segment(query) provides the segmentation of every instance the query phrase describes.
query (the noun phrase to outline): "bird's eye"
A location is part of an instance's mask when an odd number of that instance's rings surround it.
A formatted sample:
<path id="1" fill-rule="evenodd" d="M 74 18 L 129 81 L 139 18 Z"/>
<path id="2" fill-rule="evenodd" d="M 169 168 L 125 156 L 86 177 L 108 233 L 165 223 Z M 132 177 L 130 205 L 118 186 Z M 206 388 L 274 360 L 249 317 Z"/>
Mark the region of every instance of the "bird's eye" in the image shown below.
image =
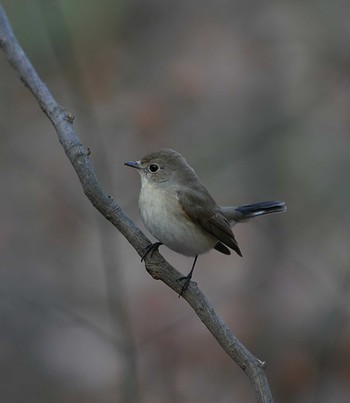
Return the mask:
<path id="1" fill-rule="evenodd" d="M 149 167 L 149 171 L 153 173 L 157 172 L 159 170 L 159 166 L 155 164 L 151 164 Z"/>

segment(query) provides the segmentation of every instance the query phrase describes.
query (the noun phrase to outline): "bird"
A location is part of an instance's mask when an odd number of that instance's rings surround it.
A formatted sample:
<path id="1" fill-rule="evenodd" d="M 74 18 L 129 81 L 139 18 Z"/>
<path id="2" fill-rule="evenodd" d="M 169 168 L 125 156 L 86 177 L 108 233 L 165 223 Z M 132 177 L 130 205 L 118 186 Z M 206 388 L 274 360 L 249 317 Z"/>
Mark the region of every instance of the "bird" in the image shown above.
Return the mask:
<path id="1" fill-rule="evenodd" d="M 279 201 L 266 201 L 238 206 L 220 206 L 202 183 L 192 167 L 187 162 L 181 154 L 171 149 L 163 149 L 146 154 L 140 160 L 125 162 L 126 166 L 134 168 L 139 172 L 141 179 L 141 188 L 139 198 L 139 208 L 145 227 L 158 241 L 149 245 L 146 248 L 141 260 L 160 246 L 164 245 L 176 252 L 186 256 L 195 257 L 189 275 L 179 278 L 184 283 L 179 296 L 182 296 L 190 284 L 198 256 L 214 249 L 226 255 L 230 255 L 232 250 L 242 257 L 242 253 L 231 228 L 234 224 L 256 217 L 276 213 L 286 212 L 286 203 Z"/>

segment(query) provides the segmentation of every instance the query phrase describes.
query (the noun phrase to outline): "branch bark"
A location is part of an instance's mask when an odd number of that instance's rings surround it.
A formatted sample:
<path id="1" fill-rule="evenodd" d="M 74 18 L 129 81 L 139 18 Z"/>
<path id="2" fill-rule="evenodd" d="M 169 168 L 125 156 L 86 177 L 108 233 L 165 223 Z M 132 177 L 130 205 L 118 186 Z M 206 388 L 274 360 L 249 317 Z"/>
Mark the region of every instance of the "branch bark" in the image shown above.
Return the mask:
<path id="1" fill-rule="evenodd" d="M 0 3 L 0 45 L 8 61 L 19 75 L 20 78 L 33 94 L 43 111 L 51 121 L 57 133 L 60 142 L 66 154 L 78 176 L 85 194 L 96 209 L 120 231 L 141 257 L 146 246 L 150 243 L 148 239 L 114 200 L 101 188 L 89 159 L 88 153 L 83 147 L 73 128 L 74 116 L 58 104 L 47 87 L 40 78 L 15 37 L 5 12 Z M 190 304 L 190 305 L 227 354 L 242 368 L 249 378 L 258 403 L 273 403 L 273 399 L 264 370 L 265 364 L 252 355 L 249 351 L 236 337 L 215 311 L 207 299 L 193 281 L 182 297 Z M 155 279 L 162 281 L 177 293 L 181 291 L 182 285 L 178 280 L 182 275 L 161 256 L 158 251 L 146 256 L 145 266 L 150 275 Z"/>

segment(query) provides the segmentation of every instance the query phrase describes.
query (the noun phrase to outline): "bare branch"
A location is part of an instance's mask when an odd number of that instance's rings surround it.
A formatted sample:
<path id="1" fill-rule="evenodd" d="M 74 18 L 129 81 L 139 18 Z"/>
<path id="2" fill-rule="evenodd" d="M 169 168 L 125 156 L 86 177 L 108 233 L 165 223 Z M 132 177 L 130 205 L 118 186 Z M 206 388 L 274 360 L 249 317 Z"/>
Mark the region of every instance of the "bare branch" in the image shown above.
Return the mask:
<path id="1" fill-rule="evenodd" d="M 76 172 L 86 195 L 95 208 L 118 229 L 141 256 L 145 248 L 150 242 L 147 238 L 113 199 L 104 192 L 97 179 L 89 159 L 89 151 L 85 151 L 73 128 L 74 116 L 59 105 L 53 97 L 47 87 L 39 77 L 14 35 L 2 6 L 0 4 L 0 46 L 3 50 L 9 62 L 19 75 L 21 79 L 30 90 L 44 112 L 51 121 L 56 130 L 59 140 Z M 264 370 L 265 364 L 252 355 L 237 338 L 217 314 L 204 295 L 199 289 L 193 281 L 183 296 L 229 356 L 246 372 L 254 389 L 257 402 L 266 403 L 272 403 L 273 399 Z M 156 250 L 155 252 L 146 256 L 145 265 L 147 270 L 153 278 L 161 280 L 177 293 L 181 291 L 182 283 L 178 281 L 181 274 L 166 261 Z"/>

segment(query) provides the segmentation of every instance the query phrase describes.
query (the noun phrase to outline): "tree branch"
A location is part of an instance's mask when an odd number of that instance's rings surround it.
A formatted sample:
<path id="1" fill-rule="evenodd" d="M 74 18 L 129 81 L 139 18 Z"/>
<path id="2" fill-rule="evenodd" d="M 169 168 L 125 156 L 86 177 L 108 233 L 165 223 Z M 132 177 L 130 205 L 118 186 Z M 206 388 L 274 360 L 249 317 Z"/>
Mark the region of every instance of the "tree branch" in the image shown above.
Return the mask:
<path id="1" fill-rule="evenodd" d="M 145 248 L 150 242 L 147 238 L 113 199 L 103 191 L 96 177 L 88 156 L 73 128 L 74 116 L 58 105 L 45 84 L 41 80 L 15 37 L 4 10 L 0 3 L 0 46 L 3 50 L 7 59 L 36 99 L 44 112 L 49 118 L 56 130 L 60 142 L 66 154 L 74 168 L 78 176 L 85 194 L 96 209 L 118 229 L 141 256 Z M 247 374 L 254 390 L 257 402 L 266 403 L 272 403 L 273 399 L 264 370 L 265 364 L 252 355 L 242 343 L 237 339 L 229 328 L 217 314 L 204 295 L 199 289 L 196 284 L 192 282 L 183 297 L 190 305 L 204 324 L 213 335 L 224 350 Z M 145 265 L 147 270 L 153 278 L 161 280 L 177 293 L 181 292 L 182 285 L 178 280 L 181 274 L 162 257 L 156 250 L 155 252 L 146 256 Z"/>

